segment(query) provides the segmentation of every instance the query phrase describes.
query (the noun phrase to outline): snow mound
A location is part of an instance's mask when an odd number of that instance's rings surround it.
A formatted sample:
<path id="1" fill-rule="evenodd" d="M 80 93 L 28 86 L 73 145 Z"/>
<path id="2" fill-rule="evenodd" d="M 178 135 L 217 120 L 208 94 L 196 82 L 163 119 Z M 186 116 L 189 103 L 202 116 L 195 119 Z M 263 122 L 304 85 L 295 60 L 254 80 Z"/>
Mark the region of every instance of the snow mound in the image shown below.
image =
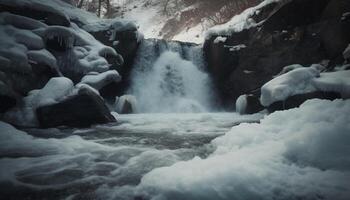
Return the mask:
<path id="1" fill-rule="evenodd" d="M 273 79 L 261 87 L 261 94 L 260 101 L 263 106 L 268 106 L 275 102 L 280 101 L 284 101 L 289 97 L 298 94 L 302 94 L 315 91 L 317 90 L 311 85 L 311 81 L 315 78 L 320 76 L 319 71 L 312 67 L 307 68 L 297 68 L 287 73 L 281 75 Z"/>
<path id="2" fill-rule="evenodd" d="M 349 156 L 350 150 L 350 119 L 347 115 L 350 111 L 350 100 L 345 101 L 339 100 L 334 101 L 312 100 L 305 103 L 299 108 L 281 112 L 276 112 L 263 119 L 260 124 L 242 124 L 233 128 L 225 135 L 216 139 L 212 143 L 216 148 L 215 152 L 205 159 L 197 157 L 188 161 L 178 162 L 172 166 L 155 169 L 143 177 L 137 193 L 150 199 L 200 199 L 204 200 L 221 199 L 292 199 L 296 198 L 303 199 L 329 199 L 346 200 L 350 195 L 348 184 L 350 180 L 350 160 Z"/>

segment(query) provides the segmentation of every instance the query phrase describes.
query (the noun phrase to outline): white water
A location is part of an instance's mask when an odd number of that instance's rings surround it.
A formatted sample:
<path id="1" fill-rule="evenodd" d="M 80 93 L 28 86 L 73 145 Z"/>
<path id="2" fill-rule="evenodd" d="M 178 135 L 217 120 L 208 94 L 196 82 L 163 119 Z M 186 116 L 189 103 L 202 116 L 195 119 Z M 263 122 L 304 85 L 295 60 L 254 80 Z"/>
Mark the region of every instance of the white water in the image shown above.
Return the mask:
<path id="1" fill-rule="evenodd" d="M 180 161 L 190 160 L 197 156 L 204 159 L 215 150 L 210 143 L 216 137 L 224 134 L 234 125 L 243 121 L 257 120 L 262 116 L 242 116 L 232 113 L 202 113 L 200 114 L 150 114 L 120 115 L 119 123 L 114 125 L 102 125 L 87 129 L 80 130 L 62 129 L 53 129 L 41 130 L 35 129 L 27 130 L 33 137 L 14 130 L 8 130 L 0 124 L 0 167 L 0 197 L 10 196 L 14 199 L 114 199 L 120 200 L 136 198 L 135 191 L 143 176 L 156 168 L 172 165 Z"/>
<path id="2" fill-rule="evenodd" d="M 206 112 L 211 111 L 213 100 L 215 96 L 211 86 L 211 81 L 208 75 L 203 71 L 204 65 L 202 51 L 200 47 L 177 43 L 178 42 L 170 42 L 166 43 L 161 41 L 151 40 L 146 40 L 142 44 L 137 57 L 131 77 L 132 77 L 131 87 L 129 91 L 138 100 L 137 111 L 143 113 L 187 113 Z"/>

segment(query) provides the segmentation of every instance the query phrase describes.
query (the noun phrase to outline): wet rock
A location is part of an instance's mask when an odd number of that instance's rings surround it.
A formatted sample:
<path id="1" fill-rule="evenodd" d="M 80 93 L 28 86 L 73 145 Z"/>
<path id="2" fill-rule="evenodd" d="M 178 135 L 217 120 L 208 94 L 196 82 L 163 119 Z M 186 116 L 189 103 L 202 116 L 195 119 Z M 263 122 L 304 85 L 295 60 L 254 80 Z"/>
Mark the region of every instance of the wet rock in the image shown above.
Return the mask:
<path id="1" fill-rule="evenodd" d="M 58 103 L 51 105 L 40 107 L 36 110 L 37 115 L 40 126 L 44 128 L 61 126 L 82 127 L 87 127 L 96 124 L 114 122 L 116 121 L 105 104 L 104 100 L 99 96 L 90 90 L 86 89 L 81 89 L 78 94 L 70 97 Z"/>
<path id="2" fill-rule="evenodd" d="M 295 95 L 288 98 L 287 100 L 283 101 L 276 102 L 272 104 L 267 108 L 269 112 L 272 112 L 280 110 L 285 110 L 298 107 L 306 101 L 312 99 L 323 99 L 332 100 L 341 98 L 341 96 L 339 93 L 333 92 L 329 92 L 315 91 L 317 92 L 313 92 L 304 94 Z"/>
<path id="3" fill-rule="evenodd" d="M 248 94 L 250 95 L 244 95 L 240 96 L 236 103 L 236 111 L 241 114 L 252 114 L 257 113 L 265 109 L 261 104 L 259 99 L 260 98 L 253 94 Z M 243 101 L 243 105 L 237 105 L 240 98 L 244 98 L 240 100 Z"/>

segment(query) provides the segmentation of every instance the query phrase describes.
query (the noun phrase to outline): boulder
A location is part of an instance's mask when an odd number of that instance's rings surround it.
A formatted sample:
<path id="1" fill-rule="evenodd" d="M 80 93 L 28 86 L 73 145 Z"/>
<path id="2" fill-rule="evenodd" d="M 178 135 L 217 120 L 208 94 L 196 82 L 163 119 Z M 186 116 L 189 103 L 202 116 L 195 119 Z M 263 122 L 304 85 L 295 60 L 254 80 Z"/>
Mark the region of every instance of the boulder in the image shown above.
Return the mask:
<path id="1" fill-rule="evenodd" d="M 323 99 L 332 100 L 336 99 L 341 98 L 341 95 L 339 93 L 333 92 L 329 92 L 315 91 L 317 92 L 313 92 L 304 94 L 300 94 L 292 96 L 288 98 L 284 101 L 279 101 L 274 103 L 267 107 L 268 112 L 272 112 L 280 110 L 285 110 L 298 107 L 306 101 L 310 99 Z"/>
<path id="2" fill-rule="evenodd" d="M 240 114 L 253 114 L 261 111 L 265 109 L 261 104 L 258 97 L 257 96 L 253 94 L 248 94 L 250 95 L 242 95 L 237 99 L 236 104 L 236 112 L 238 112 Z"/>
<path id="3" fill-rule="evenodd" d="M 116 121 L 114 117 L 110 114 L 110 112 L 102 98 L 92 91 L 87 89 L 81 89 L 78 94 L 67 98 L 60 102 L 55 104 L 39 107 L 36 110 L 37 117 L 40 125 L 43 128 L 62 126 L 79 127 L 87 127 L 96 124 L 114 122 Z"/>

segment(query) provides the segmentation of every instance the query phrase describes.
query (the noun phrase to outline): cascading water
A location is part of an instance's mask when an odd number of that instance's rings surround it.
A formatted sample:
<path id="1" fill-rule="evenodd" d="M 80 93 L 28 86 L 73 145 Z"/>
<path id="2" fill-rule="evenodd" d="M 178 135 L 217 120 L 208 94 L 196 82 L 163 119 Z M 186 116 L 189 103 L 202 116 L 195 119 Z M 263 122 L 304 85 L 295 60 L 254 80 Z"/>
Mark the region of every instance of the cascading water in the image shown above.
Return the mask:
<path id="1" fill-rule="evenodd" d="M 131 86 L 128 92 L 135 96 L 138 101 L 137 111 L 144 113 L 174 113 L 197 112 L 206 112 L 210 110 L 213 97 L 215 96 L 212 91 L 210 78 L 203 70 L 205 66 L 203 59 L 202 49 L 197 45 L 177 42 L 169 42 L 151 39 L 153 40 L 143 40 L 131 74 Z"/>

